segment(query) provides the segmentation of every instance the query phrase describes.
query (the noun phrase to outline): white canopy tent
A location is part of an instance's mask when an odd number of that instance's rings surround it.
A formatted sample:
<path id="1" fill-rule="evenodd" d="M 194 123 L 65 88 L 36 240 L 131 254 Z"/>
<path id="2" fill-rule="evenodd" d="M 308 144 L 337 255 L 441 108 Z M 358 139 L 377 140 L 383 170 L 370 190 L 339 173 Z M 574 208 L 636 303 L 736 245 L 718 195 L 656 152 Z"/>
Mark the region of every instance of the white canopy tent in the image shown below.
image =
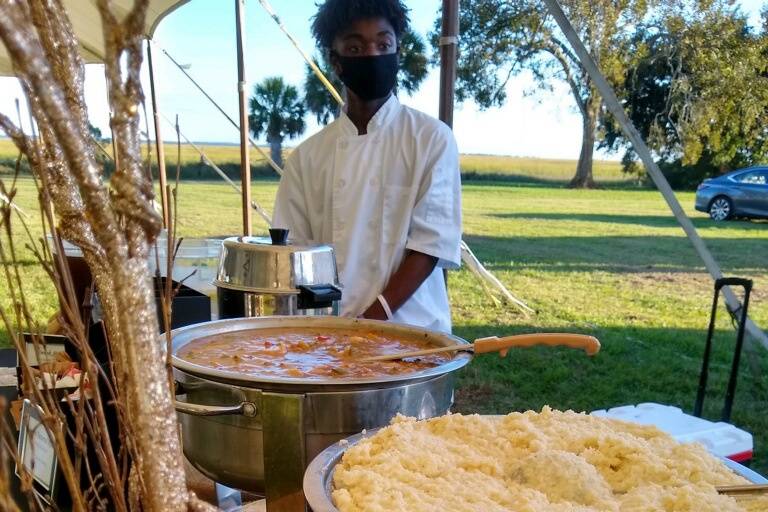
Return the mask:
<path id="1" fill-rule="evenodd" d="M 103 36 L 96 0 L 61 0 L 73 25 L 74 31 L 79 43 L 81 55 L 86 63 L 95 63 L 102 62 L 105 54 Z M 188 0 L 150 0 L 148 9 L 144 34 L 148 38 L 152 38 L 159 23 L 176 9 L 190 1 Z M 0 76 L 9 76 L 14 74 L 12 64 L 4 46 L 0 44 Z M 133 0 L 112 0 L 111 5 L 114 12 L 124 15 L 128 13 L 133 4 Z"/>
<path id="2" fill-rule="evenodd" d="M 71 22 L 79 47 L 81 56 L 85 63 L 99 63 L 103 62 L 105 54 L 103 33 L 96 0 L 61 0 Z M 188 0 L 151 0 L 148 5 L 144 31 L 144 36 L 148 39 L 152 38 L 160 22 L 178 8 L 190 1 Z M 157 149 L 158 163 L 160 167 L 161 189 L 160 193 L 163 213 L 164 226 L 167 226 L 168 199 L 165 180 L 165 165 L 162 144 L 158 144 Z M 0 44 L 0 76 L 11 76 L 15 75 L 11 60 L 4 45 Z M 134 3 L 134 0 L 111 0 L 111 9 L 119 16 L 123 17 L 129 13 Z M 155 115 L 156 140 L 161 141 L 154 89 L 154 83 L 151 83 L 151 90 L 153 111 Z M 153 74 L 150 53 L 150 73 Z"/>

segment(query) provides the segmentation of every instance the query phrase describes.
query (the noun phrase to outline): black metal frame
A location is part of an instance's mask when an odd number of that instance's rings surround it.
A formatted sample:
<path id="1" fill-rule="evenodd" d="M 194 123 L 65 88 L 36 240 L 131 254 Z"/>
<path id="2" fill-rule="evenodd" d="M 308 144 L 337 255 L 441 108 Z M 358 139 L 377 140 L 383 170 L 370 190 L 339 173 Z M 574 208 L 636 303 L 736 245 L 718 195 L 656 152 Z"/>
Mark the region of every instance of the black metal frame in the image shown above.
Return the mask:
<path id="1" fill-rule="evenodd" d="M 714 295 L 709 326 L 696 400 L 694 408 L 694 416 L 701 417 L 707 385 L 712 345 L 712 339 L 714 334 L 719 295 L 724 286 L 741 286 L 744 290 L 744 299 L 742 307 L 738 310 L 731 313 L 735 316 L 740 313 L 736 343 L 733 360 L 721 417 L 723 422 L 730 422 L 738 375 L 740 359 L 743 346 L 750 295 L 753 285 L 753 280 L 732 277 L 716 279 L 714 287 Z"/>

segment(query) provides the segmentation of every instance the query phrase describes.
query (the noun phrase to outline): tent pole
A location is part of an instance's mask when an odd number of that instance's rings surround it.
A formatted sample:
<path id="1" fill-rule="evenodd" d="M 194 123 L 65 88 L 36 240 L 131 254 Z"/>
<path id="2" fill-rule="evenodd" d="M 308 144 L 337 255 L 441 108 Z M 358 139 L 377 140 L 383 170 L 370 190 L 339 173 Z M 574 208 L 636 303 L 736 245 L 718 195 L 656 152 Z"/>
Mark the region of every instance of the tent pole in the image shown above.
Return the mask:
<path id="1" fill-rule="evenodd" d="M 563 11 L 557 0 L 543 0 L 549 11 L 556 21 L 600 93 L 607 107 L 631 142 L 635 151 L 643 162 L 645 168 L 666 201 L 669 207 L 710 274 L 715 280 L 723 277 L 722 271 L 693 224 L 683 210 L 667 180 L 659 168 L 641 135 L 634 126 L 621 105 L 613 89 L 604 77 Z M 733 315 L 737 315 L 743 306 L 730 287 L 723 287 L 728 311 Z M 747 319 L 746 330 L 766 348 L 768 348 L 768 336 L 752 320 Z"/>
<path id="2" fill-rule="evenodd" d="M 245 23 L 244 14 L 245 0 L 235 0 L 236 17 L 237 56 L 238 72 L 238 86 L 240 121 L 241 184 L 242 192 L 243 233 L 246 237 L 251 235 L 251 187 L 249 153 L 249 127 L 247 105 L 244 53 Z"/>
<path id="3" fill-rule="evenodd" d="M 440 93 L 439 118 L 449 126 L 453 128 L 454 104 L 459 26 L 459 0 L 442 0 L 442 24 L 440 42 Z"/>
<path id="4" fill-rule="evenodd" d="M 162 211 L 163 223 L 163 227 L 169 229 L 169 215 L 166 170 L 164 152 L 164 145 L 161 133 L 161 126 L 158 111 L 154 75 L 154 70 L 151 46 L 151 41 L 147 37 L 147 59 L 148 63 L 150 88 L 156 143 L 156 150 L 158 165 L 158 171 Z"/>
<path id="5" fill-rule="evenodd" d="M 439 103 L 439 119 L 453 129 L 456 70 L 459 24 L 459 0 L 442 0 L 441 36 L 439 41 L 440 51 L 440 80 Z M 448 283 L 448 270 L 443 271 L 446 286 Z"/>

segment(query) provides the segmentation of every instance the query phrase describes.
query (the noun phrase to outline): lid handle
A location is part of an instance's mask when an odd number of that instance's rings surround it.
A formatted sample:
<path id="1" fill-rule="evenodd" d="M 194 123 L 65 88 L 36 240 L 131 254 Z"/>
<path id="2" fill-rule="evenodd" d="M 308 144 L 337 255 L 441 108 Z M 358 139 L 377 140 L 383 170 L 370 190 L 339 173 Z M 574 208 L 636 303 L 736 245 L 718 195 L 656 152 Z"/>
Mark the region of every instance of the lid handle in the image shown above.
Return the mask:
<path id="1" fill-rule="evenodd" d="M 269 232 L 272 244 L 278 246 L 283 246 L 287 245 L 288 236 L 289 230 L 282 228 L 270 228 Z"/>
<path id="2" fill-rule="evenodd" d="M 298 309 L 322 309 L 332 307 L 333 302 L 341 300 L 342 293 L 338 287 L 330 284 L 317 284 L 315 285 L 302 285 L 298 286 L 299 291 L 298 304 Z"/>

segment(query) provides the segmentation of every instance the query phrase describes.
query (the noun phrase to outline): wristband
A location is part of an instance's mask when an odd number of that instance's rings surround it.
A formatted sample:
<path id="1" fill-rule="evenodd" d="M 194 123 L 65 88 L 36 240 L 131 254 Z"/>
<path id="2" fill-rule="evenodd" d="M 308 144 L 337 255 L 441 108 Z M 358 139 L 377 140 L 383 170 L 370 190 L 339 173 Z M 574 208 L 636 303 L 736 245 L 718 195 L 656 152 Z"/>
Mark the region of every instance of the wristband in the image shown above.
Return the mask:
<path id="1" fill-rule="evenodd" d="M 387 301 L 384 296 L 380 294 L 377 298 L 378 301 L 384 310 L 385 313 L 387 317 L 387 320 L 391 320 L 393 316 L 392 310 L 391 309 Z"/>

